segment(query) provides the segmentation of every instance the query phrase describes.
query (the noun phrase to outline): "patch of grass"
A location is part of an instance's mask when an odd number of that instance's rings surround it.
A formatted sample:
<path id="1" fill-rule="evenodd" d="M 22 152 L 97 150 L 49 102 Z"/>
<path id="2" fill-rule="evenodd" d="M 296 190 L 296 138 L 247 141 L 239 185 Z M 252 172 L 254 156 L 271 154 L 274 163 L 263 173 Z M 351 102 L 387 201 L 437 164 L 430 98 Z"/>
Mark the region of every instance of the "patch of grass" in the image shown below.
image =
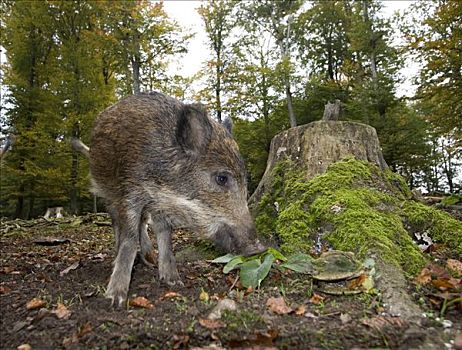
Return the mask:
<path id="1" fill-rule="evenodd" d="M 227 310 L 223 312 L 222 320 L 227 324 L 227 331 L 232 332 L 240 332 L 244 330 L 247 331 L 255 329 L 264 327 L 265 324 L 261 316 L 255 312 L 251 310 L 245 310 L 231 311 Z"/>
<path id="2" fill-rule="evenodd" d="M 176 298 L 175 301 L 175 307 L 178 312 L 182 313 L 186 313 L 189 307 L 188 303 L 188 299 L 186 297 L 182 297 L 180 298 Z"/>
<path id="3" fill-rule="evenodd" d="M 113 322 L 109 321 L 104 321 L 106 322 L 102 322 L 98 327 L 98 330 L 100 330 L 103 332 L 108 333 L 112 333 L 117 326 L 117 324 Z"/>

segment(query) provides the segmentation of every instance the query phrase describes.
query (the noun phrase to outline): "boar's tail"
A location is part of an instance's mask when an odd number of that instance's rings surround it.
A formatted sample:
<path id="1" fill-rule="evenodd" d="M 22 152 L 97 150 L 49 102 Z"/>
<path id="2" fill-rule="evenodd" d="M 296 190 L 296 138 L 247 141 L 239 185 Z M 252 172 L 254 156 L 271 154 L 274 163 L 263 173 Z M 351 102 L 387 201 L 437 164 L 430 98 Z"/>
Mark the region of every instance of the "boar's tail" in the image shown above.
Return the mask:
<path id="1" fill-rule="evenodd" d="M 80 152 L 88 158 L 89 158 L 89 156 L 90 148 L 81 141 L 81 140 L 77 138 L 73 138 L 70 140 L 71 146 L 72 144 L 73 149 Z"/>

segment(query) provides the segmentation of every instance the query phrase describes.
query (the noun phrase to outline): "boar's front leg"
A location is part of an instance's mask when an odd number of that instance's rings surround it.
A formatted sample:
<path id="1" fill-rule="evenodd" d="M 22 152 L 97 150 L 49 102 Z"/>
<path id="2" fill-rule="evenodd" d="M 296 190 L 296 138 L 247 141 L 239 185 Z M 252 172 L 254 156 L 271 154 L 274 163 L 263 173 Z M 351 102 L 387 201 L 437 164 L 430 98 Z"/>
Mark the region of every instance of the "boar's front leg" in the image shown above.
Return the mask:
<path id="1" fill-rule="evenodd" d="M 177 269 L 175 257 L 172 250 L 172 239 L 171 241 L 172 228 L 163 219 L 153 218 L 153 228 L 156 235 L 158 250 L 158 258 L 159 280 L 171 285 L 183 285 L 178 272 Z"/>
<path id="2" fill-rule="evenodd" d="M 116 234 L 116 257 L 114 263 L 113 271 L 110 280 L 106 293 L 106 297 L 110 298 L 115 306 L 121 306 L 126 301 L 130 282 L 131 274 L 137 251 L 138 241 L 139 241 L 140 217 L 139 211 L 132 209 L 127 209 L 123 207 L 118 207 L 115 217 L 117 221 L 118 231 Z"/>

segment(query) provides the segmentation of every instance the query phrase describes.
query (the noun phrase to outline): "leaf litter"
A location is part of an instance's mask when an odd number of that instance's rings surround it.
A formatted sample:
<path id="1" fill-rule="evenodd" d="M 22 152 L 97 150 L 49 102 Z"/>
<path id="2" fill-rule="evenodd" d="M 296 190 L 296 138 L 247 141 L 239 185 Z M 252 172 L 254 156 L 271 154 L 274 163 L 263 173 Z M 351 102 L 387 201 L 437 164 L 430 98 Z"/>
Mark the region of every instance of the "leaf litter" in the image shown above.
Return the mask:
<path id="1" fill-rule="evenodd" d="M 13 236 L 2 239 L 0 264 L 0 284 L 11 291 L 1 295 L 0 302 L 5 317 L 0 326 L 2 339 L 7 339 L 6 348 L 16 348 L 27 341 L 33 348 L 58 348 L 75 344 L 79 348 L 117 348 L 122 342 L 127 349 L 138 347 L 179 348 L 277 348 L 282 344 L 289 349 L 299 349 L 301 344 L 322 348 L 315 335 L 322 331 L 333 349 L 361 347 L 368 348 L 371 343 L 377 347 L 404 348 L 403 330 L 406 326 L 395 319 L 383 321 L 379 305 L 356 297 L 326 296 L 319 288 L 318 282 L 312 283 L 309 274 L 281 271 L 278 267 L 288 261 L 272 252 L 271 267 L 265 279 L 249 287 L 240 286 L 240 265 L 224 276 L 221 268 L 202 262 L 190 262 L 178 266 L 186 286 L 173 290 L 152 280 L 158 268 L 151 269 L 140 264 L 136 265 L 133 273 L 130 295 L 142 295 L 155 307 L 114 310 L 109 308 L 109 302 L 103 297 L 113 258 L 113 237 L 109 227 L 83 223 L 63 232 L 63 236 L 68 237 L 75 243 L 50 247 L 35 245 L 29 237 Z M 457 290 L 442 290 L 431 282 L 440 278 L 460 278 L 452 268 L 448 275 L 434 273 L 425 287 L 425 297 L 436 299 L 441 309 L 446 301 L 446 310 L 454 325 L 451 329 L 461 329 L 461 323 L 454 317 L 457 303 L 447 305 L 456 298 Z M 237 308 L 215 320 L 208 320 L 211 310 L 223 299 L 233 300 Z M 80 261 L 78 274 L 69 272 L 61 276 L 62 261 Z M 285 304 L 282 313 L 273 312 L 266 303 L 271 298 L 282 298 Z M 347 281 L 344 285 L 352 288 L 363 288 L 367 279 L 363 274 Z M 23 305 L 35 298 L 45 301 L 43 305 L 26 311 Z M 190 245 L 190 238 L 183 238 L 175 247 L 175 251 Z M 256 269 L 261 269 L 266 256 L 260 256 Z M 209 295 L 209 300 L 199 297 L 203 291 Z M 365 269 L 365 274 L 373 276 L 370 269 Z M 93 291 L 87 298 L 82 298 L 89 290 Z M 48 311 L 45 305 L 56 305 Z"/>

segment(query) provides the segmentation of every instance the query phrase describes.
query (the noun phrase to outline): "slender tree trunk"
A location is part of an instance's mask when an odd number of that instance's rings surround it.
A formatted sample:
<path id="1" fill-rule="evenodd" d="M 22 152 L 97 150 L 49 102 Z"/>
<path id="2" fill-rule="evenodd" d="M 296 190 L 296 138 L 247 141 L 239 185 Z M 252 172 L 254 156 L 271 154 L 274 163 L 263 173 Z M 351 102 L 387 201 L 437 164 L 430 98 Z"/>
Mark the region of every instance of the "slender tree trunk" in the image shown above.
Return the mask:
<path id="1" fill-rule="evenodd" d="M 98 212 L 97 207 L 97 196 L 95 195 L 93 195 L 93 212 L 96 213 Z"/>
<path id="2" fill-rule="evenodd" d="M 288 111 L 289 117 L 290 127 L 296 127 L 297 125 L 296 119 L 294 114 L 292 100 L 292 95 L 290 89 L 290 82 L 289 77 L 287 77 L 286 88 L 286 95 Z"/>
<path id="3" fill-rule="evenodd" d="M 450 193 L 453 193 L 454 189 L 453 179 L 454 177 L 454 173 L 453 169 L 452 158 L 450 152 L 446 149 L 445 151 L 445 144 L 443 139 L 441 142 L 441 151 L 443 163 L 443 172 L 446 177 Z"/>
<path id="4" fill-rule="evenodd" d="M 133 93 L 135 94 L 140 93 L 141 89 L 140 88 L 141 85 L 140 80 L 141 58 L 141 54 L 139 33 L 136 33 L 133 39 L 134 41 L 135 52 L 131 60 L 132 69 L 133 81 Z"/>
<path id="5" fill-rule="evenodd" d="M 72 152 L 71 175 L 70 203 L 70 213 L 74 215 L 78 213 L 78 190 L 77 186 L 78 178 L 78 156 L 77 152 L 73 148 Z M 76 138 L 80 138 L 80 129 L 77 121 L 73 126 L 72 133 L 72 137 Z"/>
<path id="6" fill-rule="evenodd" d="M 378 74 L 377 69 L 376 46 L 376 39 L 374 35 L 371 23 L 369 19 L 368 6 L 368 1 L 364 0 L 363 3 L 363 10 L 364 20 L 369 29 L 369 36 L 370 54 L 369 56 L 370 58 L 371 76 L 374 90 L 376 94 L 377 111 L 381 117 L 384 117 L 386 111 L 384 106 L 380 103 L 380 98 L 377 94 L 378 90 Z"/>
<path id="7" fill-rule="evenodd" d="M 25 188 L 23 183 L 21 183 L 19 187 L 19 193 L 17 196 L 15 211 L 14 217 L 17 218 L 22 218 L 22 216 L 24 208 L 24 192 Z"/>
<path id="8" fill-rule="evenodd" d="M 217 78 L 215 92 L 216 103 L 216 107 L 217 119 L 220 124 L 222 121 L 222 114 L 221 93 L 221 76 L 220 67 L 221 63 L 219 59 L 218 60 L 216 70 L 216 80 Z"/>
<path id="9" fill-rule="evenodd" d="M 33 213 L 34 204 L 35 202 L 35 198 L 33 194 L 32 193 L 29 197 L 29 201 L 27 209 L 27 211 L 24 216 L 25 216 L 26 219 L 30 219 Z"/>

